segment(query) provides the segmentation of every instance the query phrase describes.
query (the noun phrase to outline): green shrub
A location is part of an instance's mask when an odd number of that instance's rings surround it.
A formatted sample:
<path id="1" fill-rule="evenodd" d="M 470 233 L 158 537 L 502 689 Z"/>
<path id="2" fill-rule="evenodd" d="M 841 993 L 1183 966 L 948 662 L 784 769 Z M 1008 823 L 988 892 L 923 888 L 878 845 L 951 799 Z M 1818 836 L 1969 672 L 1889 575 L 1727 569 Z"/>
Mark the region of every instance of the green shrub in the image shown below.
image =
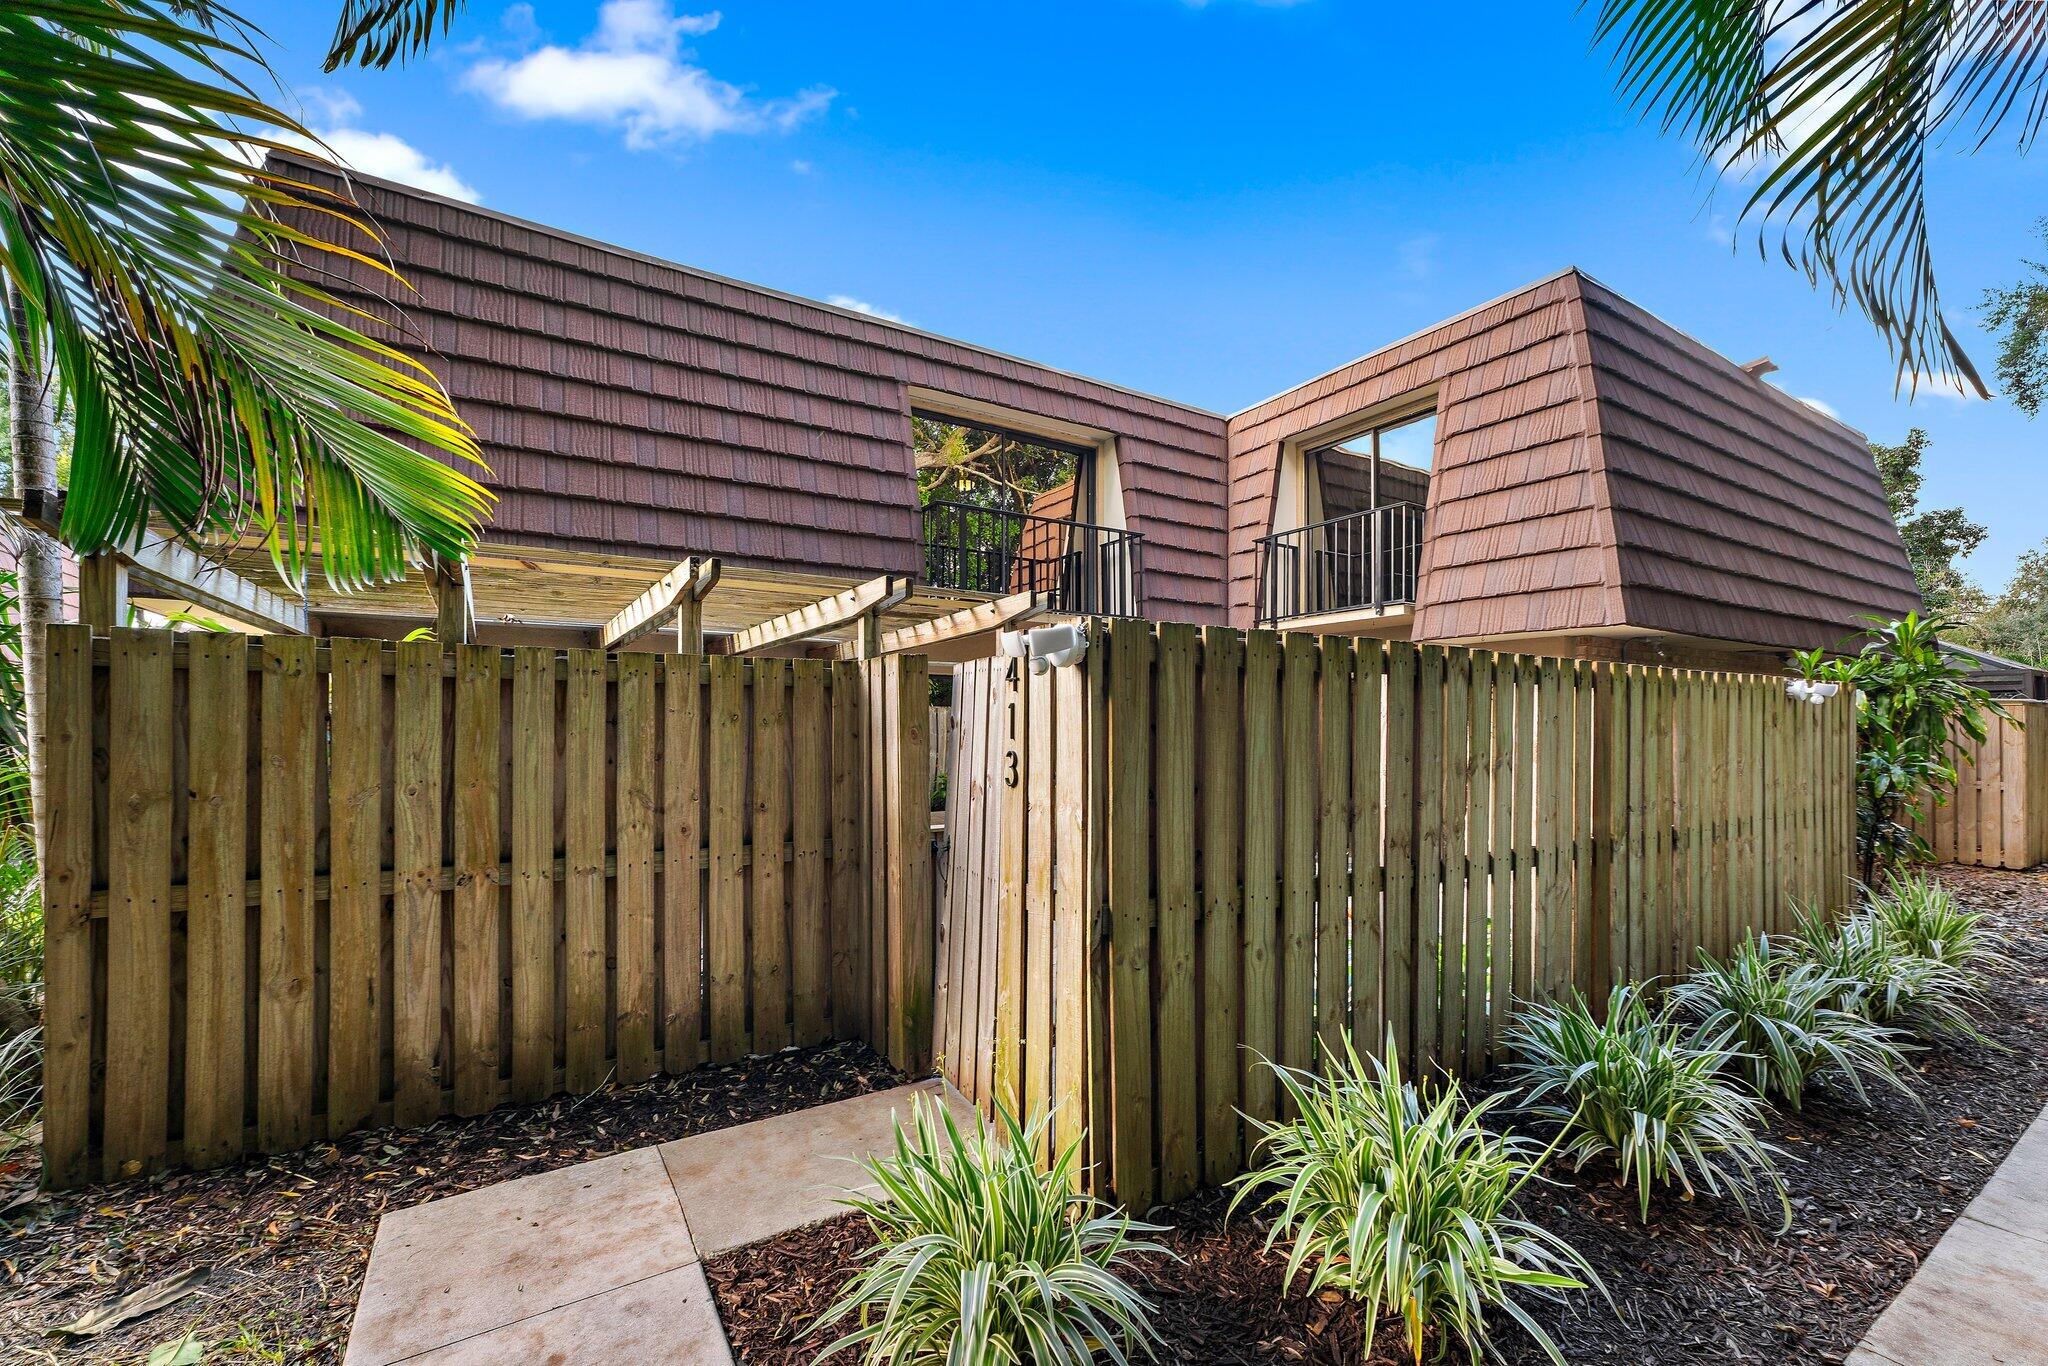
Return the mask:
<path id="1" fill-rule="evenodd" d="M 1517 1101 L 1521 1109 L 1563 1125 L 1563 1155 L 1577 1171 L 1600 1155 L 1613 1154 L 1621 1183 L 1637 1189 L 1642 1220 L 1647 1221 L 1652 1188 L 1676 1184 L 1691 1198 L 1696 1184 L 1714 1195 L 1728 1193 L 1747 1211 L 1749 1194 L 1772 1190 L 1789 1220 L 1789 1205 L 1769 1147 L 1756 1137 L 1766 1109 L 1759 1097 L 1726 1075 L 1734 1051 L 1726 1035 L 1702 1040 L 1668 1009 L 1652 1011 L 1640 986 L 1623 984 L 1612 989 L 1604 1021 L 1595 1019 L 1589 1004 L 1576 993 L 1564 1003 L 1529 1005 L 1514 1019 L 1505 1039 L 1517 1058 L 1508 1071 L 1526 1090 Z"/>
<path id="2" fill-rule="evenodd" d="M 1870 900 L 1869 914 L 1883 927 L 1886 933 L 1913 953 L 1967 974 L 1973 985 L 1980 983 L 1983 970 L 2010 964 L 2001 951 L 1999 937 L 1985 926 L 1983 913 L 1962 908 L 1949 888 L 1932 877 L 1917 873 L 1891 877 Z"/>
<path id="3" fill-rule="evenodd" d="M 1838 988 L 1828 1004 L 1878 1023 L 1897 1026 L 1923 1037 L 1981 1038 L 1971 1014 L 1982 1002 L 1971 972 L 1916 952 L 1871 911 L 1861 911 L 1837 923 L 1823 915 L 1802 915 L 1794 947 L 1798 954 L 1834 979 Z"/>
<path id="4" fill-rule="evenodd" d="M 848 1196 L 845 1203 L 866 1216 L 878 1239 L 863 1268 L 812 1331 L 851 1321 L 853 1326 L 821 1355 L 857 1347 L 868 1363 L 1039 1363 L 1043 1366 L 1087 1366 L 1099 1351 L 1121 1364 L 1133 1347 L 1150 1356 L 1158 1337 L 1148 1322 L 1153 1309 L 1118 1274 L 1133 1256 L 1164 1251 L 1131 1235 L 1160 1231 L 1111 1212 L 1073 1190 L 1079 1142 L 1068 1145 L 1043 1172 L 1035 1162 L 1047 1121 L 1041 1114 L 1025 1124 L 999 1106 L 999 1133 L 979 1126 L 964 1135 L 943 1104 L 914 1099 L 910 1134 L 897 1125 L 894 1155 L 863 1163 L 880 1194 Z"/>
<path id="5" fill-rule="evenodd" d="M 1765 936 L 1744 944 L 1725 965 L 1711 958 L 1671 990 L 1673 1007 L 1697 1020 L 1699 1037 L 1732 1043 L 1731 1063 L 1759 1094 L 1780 1099 L 1796 1110 L 1810 1080 L 1824 1075 L 1840 1077 L 1866 1104 L 1865 1078 L 1885 1080 L 1909 1096 L 1912 1092 L 1903 1076 L 1905 1035 L 1900 1031 L 1836 1006 L 1845 984 L 1817 964 L 1778 953 Z"/>
<path id="6" fill-rule="evenodd" d="M 1363 1355 L 1371 1355 L 1372 1322 L 1387 1311 L 1400 1315 L 1411 1352 L 1419 1362 L 1428 1328 L 1438 1327 L 1474 1358 L 1491 1347 L 1485 1315 L 1496 1307 L 1522 1326 L 1555 1363 L 1563 1360 L 1555 1343 L 1514 1299 L 1521 1291 L 1552 1299 L 1600 1282 L 1584 1258 L 1558 1237 L 1511 1213 L 1511 1200 L 1547 1157 L 1516 1135 L 1494 1136 L 1479 1121 L 1491 1101 L 1468 1108 L 1454 1082 L 1432 1101 L 1403 1080 L 1390 1043 L 1386 1063 L 1363 1064 L 1347 1036 L 1342 1057 L 1326 1048 L 1326 1077 L 1272 1064 L 1298 1118 L 1281 1124 L 1255 1121 L 1262 1166 L 1240 1178 L 1231 1207 L 1263 1192 L 1263 1206 L 1277 1211 L 1265 1246 L 1288 1239 L 1287 1284 L 1309 1267 L 1309 1294 L 1333 1290 L 1367 1301 L 1371 1313 Z"/>

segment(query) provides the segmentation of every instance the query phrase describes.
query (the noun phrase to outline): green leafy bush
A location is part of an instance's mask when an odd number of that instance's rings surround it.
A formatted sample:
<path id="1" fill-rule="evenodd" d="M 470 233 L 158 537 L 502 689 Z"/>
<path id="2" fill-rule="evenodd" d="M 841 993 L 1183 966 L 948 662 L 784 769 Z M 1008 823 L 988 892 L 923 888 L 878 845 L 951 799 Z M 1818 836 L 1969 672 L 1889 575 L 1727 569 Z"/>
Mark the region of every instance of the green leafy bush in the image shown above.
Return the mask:
<path id="1" fill-rule="evenodd" d="M 1829 1005 L 1879 1023 L 1897 1026 L 1922 1037 L 1981 1038 L 1971 1015 L 1981 1002 L 1975 977 L 1969 971 L 1918 953 L 1870 910 L 1853 914 L 1838 923 L 1823 915 L 1801 915 L 1795 945 L 1798 954 L 1834 979 L 1838 987 Z"/>
<path id="2" fill-rule="evenodd" d="M 1326 1076 L 1272 1064 L 1298 1118 L 1281 1124 L 1255 1121 L 1262 1166 L 1240 1178 L 1231 1208 L 1257 1195 L 1276 1213 L 1265 1246 L 1289 1239 L 1286 1273 L 1289 1286 L 1308 1267 L 1310 1294 L 1330 1289 L 1367 1301 L 1373 1322 L 1386 1311 L 1400 1315 L 1411 1352 L 1419 1363 L 1428 1329 L 1438 1327 L 1476 1359 L 1489 1344 L 1486 1314 L 1497 1307 L 1520 1325 L 1554 1362 L 1564 1361 L 1555 1343 L 1514 1298 L 1521 1291 L 1552 1299 L 1600 1282 L 1586 1261 L 1563 1240 L 1511 1212 L 1511 1200 L 1547 1158 L 1518 1136 L 1494 1136 L 1479 1121 L 1493 1101 L 1468 1108 L 1454 1082 L 1432 1101 L 1403 1079 L 1391 1043 L 1386 1062 L 1363 1063 L 1347 1036 L 1342 1057 L 1326 1048 Z M 1369 1326 L 1363 1355 L 1371 1355 Z"/>
<path id="3" fill-rule="evenodd" d="M 1640 986 L 1625 984 L 1612 989 L 1604 1020 L 1597 1020 L 1584 997 L 1528 1006 L 1516 1017 L 1505 1038 L 1516 1057 L 1509 1073 L 1526 1089 L 1517 1102 L 1523 1110 L 1563 1125 L 1563 1155 L 1577 1171 L 1599 1156 L 1612 1154 L 1622 1184 L 1635 1186 L 1645 1222 L 1653 1188 L 1677 1184 L 1690 1198 L 1698 1185 L 1714 1195 L 1729 1194 L 1747 1211 L 1749 1195 L 1770 1189 L 1789 1219 L 1789 1205 L 1769 1147 L 1756 1136 L 1766 1110 L 1759 1096 L 1725 1074 L 1736 1059 L 1727 1034 L 1703 1039 L 1668 1009 L 1652 1010 Z"/>
<path id="4" fill-rule="evenodd" d="M 1985 926 L 1983 913 L 1962 908 L 1952 891 L 1936 879 L 1920 874 L 1907 874 L 1888 879 L 1882 890 L 1871 897 L 1869 913 L 1887 934 L 1915 954 L 1967 974 L 1973 984 L 1981 983 L 1982 970 L 2008 965 L 1997 935 Z"/>
<path id="5" fill-rule="evenodd" d="M 942 1103 L 913 1101 L 911 1133 L 897 1125 L 894 1155 L 863 1163 L 880 1193 L 848 1196 L 845 1203 L 866 1216 L 878 1239 L 865 1266 L 812 1330 L 851 1323 L 822 1356 L 857 1347 L 866 1363 L 921 1364 L 1039 1363 L 1043 1366 L 1089 1366 L 1100 1352 L 1120 1364 L 1134 1348 L 1150 1356 L 1158 1339 L 1149 1322 L 1153 1307 L 1124 1281 L 1119 1271 L 1135 1256 L 1165 1252 L 1132 1236 L 1160 1229 L 1132 1221 L 1073 1191 L 1079 1142 L 1068 1145 L 1045 1171 L 1036 1164 L 1047 1122 L 1043 1114 L 1026 1123 L 999 1106 L 999 1131 L 978 1126 L 964 1135 Z"/>
<path id="6" fill-rule="evenodd" d="M 1820 965 L 1778 952 L 1766 936 L 1745 944 L 1725 964 L 1710 958 L 1671 990 L 1673 1007 L 1697 1020 L 1699 1037 L 1727 1041 L 1736 1048 L 1729 1060 L 1758 1093 L 1784 1101 L 1796 1110 L 1809 1081 L 1821 1076 L 1839 1077 L 1867 1104 L 1866 1079 L 1884 1080 L 1910 1096 L 1912 1092 L 1903 1075 L 1905 1034 L 1838 1006 L 1845 984 Z"/>

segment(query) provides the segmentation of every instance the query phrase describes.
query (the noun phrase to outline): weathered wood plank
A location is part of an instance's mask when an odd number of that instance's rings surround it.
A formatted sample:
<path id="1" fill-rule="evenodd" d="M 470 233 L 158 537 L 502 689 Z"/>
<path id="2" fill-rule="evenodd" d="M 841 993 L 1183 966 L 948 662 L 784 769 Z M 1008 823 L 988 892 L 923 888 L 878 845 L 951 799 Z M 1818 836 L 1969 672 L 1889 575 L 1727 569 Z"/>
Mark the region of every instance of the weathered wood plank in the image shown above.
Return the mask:
<path id="1" fill-rule="evenodd" d="M 567 871 L 565 890 L 565 1085 L 571 1092 L 589 1093 L 603 1084 L 608 1073 L 607 942 L 607 902 L 604 874 L 607 821 L 606 726 L 606 657 L 597 650 L 568 651 L 569 675 L 564 704 L 564 846 Z"/>
<path id="2" fill-rule="evenodd" d="M 711 857 L 707 928 L 707 956 L 711 1054 L 712 1061 L 734 1061 L 748 1052 L 746 929 L 747 902 L 743 857 L 746 849 L 747 719 L 747 664 L 734 657 L 713 657 L 709 660 L 710 682 L 709 772 L 710 776 L 708 825 Z"/>
<path id="3" fill-rule="evenodd" d="M 1109 757 L 1109 908 L 1112 942 L 1109 1020 L 1116 1081 L 1112 1092 L 1115 1108 L 1114 1191 L 1121 1202 L 1134 1209 L 1153 1205 L 1157 1182 L 1153 1138 L 1157 1076 L 1152 1046 L 1152 848 L 1149 836 L 1152 787 L 1152 690 L 1150 681 L 1153 641 L 1146 623 L 1121 619 L 1110 626 L 1108 715 Z"/>
<path id="4" fill-rule="evenodd" d="M 1381 845 L 1382 817 L 1382 768 L 1385 647 L 1381 642 L 1361 638 L 1356 645 L 1351 702 L 1351 876 L 1350 880 L 1352 997 L 1349 1028 L 1360 1049 L 1378 1048 L 1384 1038 L 1384 934 L 1381 905 L 1384 875 Z"/>
<path id="5" fill-rule="evenodd" d="M 656 949 L 656 912 L 655 893 L 657 809 L 656 744 L 660 724 L 658 682 L 661 660 L 652 654 L 620 654 L 617 659 L 617 685 L 614 730 L 614 826 L 615 854 L 612 998 L 617 1074 L 620 1084 L 631 1085 L 655 1075 L 660 1065 L 655 1015 Z"/>
<path id="6" fill-rule="evenodd" d="M 313 898 L 315 785 L 318 772 L 316 751 L 325 728 L 314 639 L 271 635 L 264 639 L 261 734 L 262 745 L 261 870 L 263 893 L 259 922 L 257 1097 L 258 1148 L 276 1153 L 301 1146 L 313 1138 L 316 942 Z M 167 726 L 168 715 L 154 723 Z"/>
<path id="7" fill-rule="evenodd" d="M 1242 1138 L 1237 1111 L 1241 1095 L 1239 1044 L 1242 1010 L 1244 934 L 1240 852 L 1244 829 L 1244 779 L 1242 747 L 1246 722 L 1242 705 L 1244 636 L 1231 628 L 1211 627 L 1204 629 L 1201 656 L 1200 710 L 1202 835 L 1200 846 L 1203 915 L 1200 929 L 1203 988 L 1200 1016 L 1203 1172 L 1208 1184 L 1221 1184 L 1242 1169 Z"/>
<path id="8" fill-rule="evenodd" d="M 1388 643 L 1384 703 L 1386 737 L 1383 808 L 1385 882 L 1383 896 L 1383 1010 L 1388 1029 L 1368 1042 L 1374 1051 L 1383 1053 L 1390 1045 L 1411 1063 L 1418 1057 L 1416 1027 L 1418 891 L 1425 851 L 1420 840 L 1418 744 L 1423 724 L 1418 705 L 1418 652 L 1409 642 Z"/>
<path id="9" fill-rule="evenodd" d="M 1284 639 L 1281 691 L 1281 791 L 1280 1026 L 1278 1062 L 1286 1066 L 1306 1069 L 1315 1065 L 1315 858 L 1318 830 L 1316 755 L 1318 751 L 1317 675 L 1319 660 L 1317 637 L 1303 633 L 1286 633 Z"/>
<path id="10" fill-rule="evenodd" d="M 47 635 L 48 690 L 45 699 L 43 742 L 46 819 L 43 875 L 44 943 L 44 1064 L 42 1112 L 44 1176 L 51 1187 L 66 1188 L 88 1181 L 95 1015 L 93 984 L 94 928 L 88 912 L 92 891 L 95 806 L 93 766 L 95 695 L 91 628 L 85 626 L 53 625 Z"/>
<path id="11" fill-rule="evenodd" d="M 1055 843 L 1053 878 L 1053 1007 L 1055 1138 L 1062 1145 L 1075 1139 L 1089 1126 L 1087 1076 L 1090 1054 L 1087 1033 L 1090 939 L 1095 920 L 1089 889 L 1089 741 L 1088 674 L 1081 669 L 1067 668 L 1053 671 L 1055 729 L 1053 818 Z"/>
<path id="12" fill-rule="evenodd" d="M 831 665 L 831 801 L 832 843 L 829 888 L 833 1036 L 842 1039 L 859 1038 L 866 1027 L 862 934 L 867 920 L 865 902 L 867 886 L 864 863 L 867 843 L 863 823 L 866 740 L 859 664 L 849 661 Z"/>
<path id="13" fill-rule="evenodd" d="M 1179 624 L 1163 624 L 1158 628 L 1154 730 L 1157 895 L 1155 1013 L 1158 1058 L 1160 1171 L 1159 1200 L 1174 1200 L 1192 1192 L 1200 1181 L 1197 1057 L 1195 943 L 1197 908 L 1195 853 L 1196 709 L 1196 628 Z"/>
<path id="14" fill-rule="evenodd" d="M 794 1042 L 805 1047 L 829 1038 L 828 1022 L 832 995 L 827 853 L 830 821 L 830 739 L 827 721 L 827 668 L 824 661 L 804 660 L 793 664 L 791 723 L 792 861 L 790 883 L 791 948 Z"/>
<path id="15" fill-rule="evenodd" d="M 170 920 L 167 902 L 171 871 L 171 658 L 169 632 L 122 629 L 113 632 L 108 709 L 108 903 L 105 1005 L 106 1019 L 102 1180 L 156 1170 L 167 1159 L 170 1010 Z"/>
<path id="16" fill-rule="evenodd" d="M 403 642 L 397 647 L 394 716 L 393 1056 L 394 1118 L 401 1125 L 422 1125 L 439 1116 L 443 1104 L 441 895 L 437 881 L 442 862 L 442 650 L 434 642 Z"/>
<path id="17" fill-rule="evenodd" d="M 1315 1030 L 1319 1045 L 1341 1055 L 1350 1020 L 1350 940 L 1351 732 L 1353 647 L 1348 637 L 1324 636 L 1320 663 L 1320 730 L 1317 877 Z"/>
<path id="18" fill-rule="evenodd" d="M 242 1153 L 245 1143 L 247 872 L 248 641 L 238 634 L 195 633 L 189 647 L 186 719 L 195 723 L 189 741 L 183 1157 L 193 1167 L 216 1166 Z M 338 894 L 331 901 L 329 1112 L 352 1115 L 354 1086 L 336 1088 L 337 1055 L 375 1063 L 375 1016 L 368 1015 L 369 1047 L 334 1048 L 333 1026 L 349 1023 L 363 1004 L 352 990 L 362 971 L 362 956 L 351 943 L 357 927 L 347 910 L 354 898 Z M 347 813 L 330 802 L 334 877 L 338 893 L 348 864 Z M 368 963 L 374 971 L 377 921 L 372 901 Z M 373 1069 L 363 1115 L 376 1100 Z M 375 888 L 375 846 L 371 846 L 370 885 Z M 347 1123 L 354 1128 L 363 1116 L 355 1113 Z M 373 800 L 382 784 L 372 782 Z"/>
<path id="19" fill-rule="evenodd" d="M 558 960 L 561 949 L 555 902 L 556 685 L 553 650 L 521 646 L 513 656 L 512 859 L 510 952 L 512 964 L 512 1095 L 525 1102 L 539 1101 L 553 1090 L 558 1032 L 557 1008 Z"/>
<path id="20" fill-rule="evenodd" d="M 779 859 L 755 859 L 749 905 L 751 947 L 749 986 L 752 1008 L 753 1052 L 777 1052 L 790 1042 L 789 921 L 786 873 Z M 753 663 L 753 695 L 751 844 L 755 850 L 780 849 L 788 837 L 790 817 L 788 774 L 790 743 L 788 707 L 790 668 L 788 661 L 763 659 Z"/>
<path id="21" fill-rule="evenodd" d="M 337 639 L 330 642 L 328 989 L 327 1134 L 332 1139 L 369 1123 L 381 1097 L 381 1027 L 388 1007 L 383 982 L 382 835 L 386 801 L 383 734 L 386 686 L 381 647 L 376 641 Z M 240 849 L 245 825 L 238 800 L 220 805 L 236 811 L 223 835 L 237 845 L 233 853 L 220 846 L 222 873 L 232 879 L 236 943 L 245 933 L 241 904 L 246 858 Z M 247 703 L 246 644 L 240 637 L 211 637 L 209 642 L 229 642 L 213 665 L 225 675 L 209 690 L 225 698 L 232 690 Z M 242 782 L 242 746 L 234 745 L 233 774 L 221 773 L 222 784 Z M 200 692 L 201 636 L 192 640 L 194 696 Z M 235 1026 L 235 1085 L 241 1084 L 241 1030 Z M 243 1124 L 239 1099 L 231 1115 L 237 1141 Z M 199 774 L 200 754 L 194 746 L 194 774 Z M 197 818 L 200 804 L 196 792 L 192 814 Z M 239 965 L 240 948 L 231 949 Z"/>
<path id="22" fill-rule="evenodd" d="M 500 954 L 501 890 L 495 878 L 500 862 L 500 652 L 494 647 L 455 646 L 453 830 L 455 877 L 452 944 L 454 1108 L 457 1114 L 478 1115 L 495 1105 L 499 1084 L 502 965 Z"/>

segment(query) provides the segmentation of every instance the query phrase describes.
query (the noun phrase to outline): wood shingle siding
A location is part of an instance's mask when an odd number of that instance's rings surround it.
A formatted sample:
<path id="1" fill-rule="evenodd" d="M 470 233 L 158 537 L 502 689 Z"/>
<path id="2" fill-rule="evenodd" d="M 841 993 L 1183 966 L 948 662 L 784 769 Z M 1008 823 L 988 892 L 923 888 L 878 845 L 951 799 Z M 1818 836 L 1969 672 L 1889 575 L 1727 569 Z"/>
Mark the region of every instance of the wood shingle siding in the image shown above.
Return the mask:
<path id="1" fill-rule="evenodd" d="M 1234 416 L 1230 428 L 1231 522 L 1230 601 L 1234 620 L 1249 622 L 1258 577 L 1257 538 L 1270 529 L 1283 444 L 1304 433 L 1434 386 L 1439 424 L 1414 627 L 1416 640 L 1448 640 L 1622 627 L 1777 647 L 1831 645 L 1861 627 L 1864 614 L 1897 615 L 1918 605 L 1917 593 L 1866 444 L 1859 435 L 1745 371 L 1573 269 L 1384 349 Z"/>
<path id="2" fill-rule="evenodd" d="M 910 457 L 910 385 L 1110 433 L 1115 437 L 1128 527 L 1146 537 L 1144 610 L 1151 616 L 1216 621 L 1223 611 L 1225 421 L 1217 415 L 850 312 L 707 274 L 360 175 L 355 195 L 383 230 L 388 257 L 417 293 L 387 303 L 388 282 L 360 265 L 343 274 L 336 289 L 388 321 L 402 313 L 411 335 L 400 340 L 427 357 L 481 440 L 499 502 L 487 540 L 560 549 L 669 557 L 708 553 L 764 568 L 867 575 L 921 570 L 917 499 Z"/>

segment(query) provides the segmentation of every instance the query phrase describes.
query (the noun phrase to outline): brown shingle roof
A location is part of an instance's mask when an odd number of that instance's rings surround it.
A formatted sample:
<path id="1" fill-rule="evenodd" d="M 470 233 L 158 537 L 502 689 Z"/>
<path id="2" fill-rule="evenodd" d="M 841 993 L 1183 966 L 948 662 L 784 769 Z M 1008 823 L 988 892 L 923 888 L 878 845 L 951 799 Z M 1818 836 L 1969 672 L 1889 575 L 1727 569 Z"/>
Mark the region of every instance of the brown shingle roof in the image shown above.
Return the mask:
<path id="1" fill-rule="evenodd" d="M 1867 447 L 1860 435 L 1758 379 L 1577 271 L 1571 269 L 1360 359 L 1231 418 L 1231 602 L 1235 619 L 1248 622 L 1256 589 L 1257 538 L 1270 528 L 1282 444 L 1303 433 L 1434 385 L 1439 421 L 1415 627 L 1419 639 L 1450 639 L 1619 627 L 1783 647 L 1834 644 L 1868 613 L 1894 615 L 1918 605 L 1917 593 Z"/>
<path id="2" fill-rule="evenodd" d="M 353 177 L 358 202 L 381 226 L 390 260 L 417 293 L 392 306 L 382 278 L 356 265 L 336 283 L 353 301 L 394 322 L 401 310 L 412 333 L 391 336 L 424 351 L 482 442 L 500 500 L 487 539 L 573 550 L 668 556 L 707 552 L 762 567 L 829 573 L 916 572 L 920 567 L 917 497 L 910 463 L 909 386 L 917 386 L 1111 433 L 1117 438 L 1127 525 L 1148 538 L 1144 580 L 1149 613 L 1184 620 L 1220 620 L 1224 547 L 1224 419 L 1218 415 L 882 320 L 709 274 L 368 177 Z"/>

